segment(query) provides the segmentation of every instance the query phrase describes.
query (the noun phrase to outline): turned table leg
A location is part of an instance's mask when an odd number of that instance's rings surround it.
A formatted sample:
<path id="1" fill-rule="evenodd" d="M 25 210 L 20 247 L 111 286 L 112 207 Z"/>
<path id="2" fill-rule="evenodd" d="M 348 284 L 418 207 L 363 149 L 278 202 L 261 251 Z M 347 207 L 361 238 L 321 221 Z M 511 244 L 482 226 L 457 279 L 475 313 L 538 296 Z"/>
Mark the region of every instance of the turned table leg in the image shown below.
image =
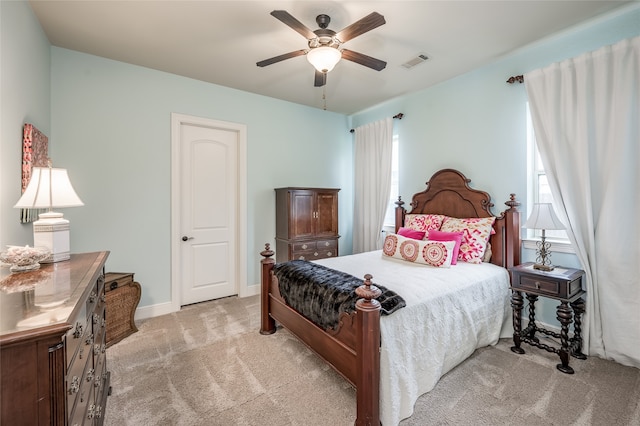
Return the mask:
<path id="1" fill-rule="evenodd" d="M 561 363 L 556 366 L 562 373 L 573 374 L 574 372 L 573 368 L 569 366 L 569 342 L 568 333 L 569 327 L 572 321 L 572 311 L 567 302 L 563 300 L 557 308 L 557 318 L 561 325 L 561 331 L 560 335 L 561 341 L 561 346 L 559 353 Z"/>
<path id="2" fill-rule="evenodd" d="M 573 341 L 576 343 L 572 344 L 572 349 L 571 355 L 584 361 L 587 357 L 582 351 L 582 344 L 583 342 L 581 332 L 581 321 L 582 315 L 585 310 L 585 301 L 581 298 L 570 304 L 573 309 L 574 315 L 574 336 Z"/>
<path id="3" fill-rule="evenodd" d="M 522 309 L 524 304 L 523 299 L 521 292 L 513 290 L 511 300 L 511 305 L 513 309 L 513 326 L 514 330 L 513 335 L 514 346 L 510 348 L 512 352 L 519 354 L 524 354 L 525 352 L 521 347 L 521 319 Z"/>
<path id="4" fill-rule="evenodd" d="M 527 336 L 531 341 L 539 342 L 539 339 L 535 335 L 536 331 L 535 320 L 535 304 L 538 299 L 538 296 L 534 294 L 526 294 L 526 297 L 529 303 L 529 323 L 527 327 L 529 331 Z"/>

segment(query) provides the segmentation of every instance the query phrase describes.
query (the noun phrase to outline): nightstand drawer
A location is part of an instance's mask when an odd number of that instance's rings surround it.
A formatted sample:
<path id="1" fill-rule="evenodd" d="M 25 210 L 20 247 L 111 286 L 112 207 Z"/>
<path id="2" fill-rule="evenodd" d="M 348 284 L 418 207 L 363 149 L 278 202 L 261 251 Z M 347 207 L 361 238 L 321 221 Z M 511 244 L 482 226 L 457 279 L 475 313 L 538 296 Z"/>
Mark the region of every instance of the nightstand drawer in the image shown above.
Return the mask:
<path id="1" fill-rule="evenodd" d="M 533 290 L 537 292 L 554 296 L 559 294 L 560 290 L 558 281 L 549 281 L 537 278 L 530 277 L 526 276 L 520 276 L 519 283 L 514 282 L 514 288 L 520 288 L 524 290 Z"/>
<path id="2" fill-rule="evenodd" d="M 541 271 L 533 268 L 533 263 L 527 263 L 510 269 L 512 276 L 512 289 L 568 301 L 578 298 L 583 293 L 582 286 L 582 281 L 583 271 L 569 268 L 557 267 L 551 271 Z"/>

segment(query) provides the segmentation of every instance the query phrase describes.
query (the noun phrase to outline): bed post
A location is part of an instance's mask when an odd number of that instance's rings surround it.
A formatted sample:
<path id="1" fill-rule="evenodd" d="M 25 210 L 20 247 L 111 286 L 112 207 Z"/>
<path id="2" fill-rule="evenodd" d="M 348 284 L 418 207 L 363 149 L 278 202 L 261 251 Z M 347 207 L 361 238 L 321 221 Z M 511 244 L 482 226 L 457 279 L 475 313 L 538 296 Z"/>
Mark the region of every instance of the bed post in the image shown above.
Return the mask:
<path id="1" fill-rule="evenodd" d="M 356 293 L 360 298 L 356 303 L 357 314 L 356 319 L 357 332 L 356 337 L 357 368 L 356 385 L 357 411 L 356 426 L 380 426 L 379 413 L 380 360 L 380 303 L 375 299 L 380 296 L 381 291 L 371 283 L 372 276 L 367 274 L 363 285 L 356 289 Z"/>
<path id="2" fill-rule="evenodd" d="M 263 257 L 261 261 L 261 323 L 260 334 L 266 335 L 267 334 L 272 334 L 276 331 L 275 322 L 269 313 L 269 293 L 271 281 L 271 274 L 276 260 L 270 258 L 274 255 L 274 251 L 270 249 L 270 243 L 265 243 L 265 250 L 260 253 Z"/>
<path id="3" fill-rule="evenodd" d="M 401 199 L 400 195 L 395 203 L 397 207 L 395 209 L 395 233 L 397 233 L 400 227 L 404 225 L 404 219 L 406 212 L 405 208 L 403 207 L 404 203 Z"/>
<path id="4" fill-rule="evenodd" d="M 509 200 L 505 202 L 505 205 L 509 206 L 509 209 L 505 211 L 506 243 L 505 251 L 506 261 L 505 268 L 510 268 L 519 264 L 520 264 L 521 244 L 520 216 L 517 208 L 520 204 L 516 199 L 515 193 L 511 193 Z"/>

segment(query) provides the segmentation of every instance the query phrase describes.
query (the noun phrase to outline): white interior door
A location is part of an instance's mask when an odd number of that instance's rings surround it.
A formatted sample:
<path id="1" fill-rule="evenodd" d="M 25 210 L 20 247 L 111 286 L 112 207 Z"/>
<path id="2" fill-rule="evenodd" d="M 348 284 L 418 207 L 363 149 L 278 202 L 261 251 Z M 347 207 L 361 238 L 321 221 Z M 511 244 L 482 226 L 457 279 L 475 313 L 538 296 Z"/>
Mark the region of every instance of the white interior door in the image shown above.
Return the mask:
<path id="1" fill-rule="evenodd" d="M 239 135 L 236 129 L 196 124 L 180 123 L 180 230 L 180 281 L 181 291 L 180 304 L 184 305 L 238 294 L 238 258 L 236 245 L 238 238 L 237 210 L 238 206 L 238 163 Z"/>

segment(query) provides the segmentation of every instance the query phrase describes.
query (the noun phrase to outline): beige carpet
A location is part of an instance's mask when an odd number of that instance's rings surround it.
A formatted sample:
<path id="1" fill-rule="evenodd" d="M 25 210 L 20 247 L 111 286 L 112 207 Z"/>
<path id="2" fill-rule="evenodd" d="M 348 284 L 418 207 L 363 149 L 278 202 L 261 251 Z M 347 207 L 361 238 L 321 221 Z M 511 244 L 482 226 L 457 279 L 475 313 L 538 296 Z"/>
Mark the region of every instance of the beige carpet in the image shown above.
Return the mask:
<path id="1" fill-rule="evenodd" d="M 352 425 L 355 419 L 355 391 L 338 375 L 283 329 L 270 336 L 259 335 L 259 297 L 240 299 L 234 297 L 185 307 L 180 312 L 147 320 L 137 324 L 140 330 L 107 350 L 112 390 L 107 406 L 105 424 L 109 426 L 140 425 L 245 425 L 249 426 L 328 425 L 333 426 Z M 577 374 L 567 375 L 556 370 L 557 355 L 525 345 L 526 355 L 515 355 L 509 349 L 511 342 L 505 338 L 496 346 L 478 350 L 470 358 L 443 377 L 434 390 L 418 399 L 413 416 L 400 425 L 640 425 L 640 370 L 593 357 L 583 361 L 570 359 Z"/>

